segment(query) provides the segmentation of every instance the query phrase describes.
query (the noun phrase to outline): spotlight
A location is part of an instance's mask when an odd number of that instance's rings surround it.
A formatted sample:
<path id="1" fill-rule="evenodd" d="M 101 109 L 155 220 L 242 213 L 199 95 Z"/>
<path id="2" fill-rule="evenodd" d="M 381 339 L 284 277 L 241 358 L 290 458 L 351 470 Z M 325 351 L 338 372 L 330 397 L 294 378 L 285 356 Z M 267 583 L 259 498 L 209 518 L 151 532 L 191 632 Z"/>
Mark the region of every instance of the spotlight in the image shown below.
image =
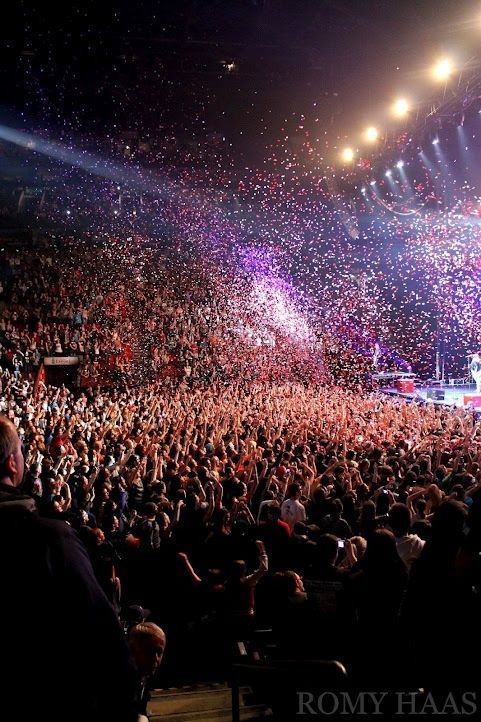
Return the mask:
<path id="1" fill-rule="evenodd" d="M 370 183 L 371 187 L 372 186 L 376 185 L 376 180 L 372 180 Z"/>
<path id="2" fill-rule="evenodd" d="M 432 72 L 434 79 L 440 82 L 446 82 L 452 74 L 454 69 L 451 60 L 444 58 L 439 60 L 433 68 Z"/>
<path id="3" fill-rule="evenodd" d="M 398 117 L 402 117 L 406 116 L 409 111 L 409 105 L 408 101 L 404 98 L 399 98 L 394 102 L 392 109 L 394 115 Z"/>
<path id="4" fill-rule="evenodd" d="M 348 163 L 352 162 L 354 158 L 354 151 L 350 148 L 346 148 L 342 151 L 341 156 L 341 158 L 343 162 Z"/>
<path id="5" fill-rule="evenodd" d="M 404 167 L 404 162 L 405 161 L 401 160 L 397 162 L 396 165 L 397 168 L 400 169 Z"/>
<path id="6" fill-rule="evenodd" d="M 378 129 L 372 126 L 366 129 L 365 134 L 365 139 L 369 142 L 374 142 L 378 139 L 379 135 Z"/>
<path id="7" fill-rule="evenodd" d="M 387 170 L 385 174 L 386 177 L 390 178 L 392 176 L 392 172 L 391 170 Z"/>
<path id="8" fill-rule="evenodd" d="M 364 187 L 361 188 L 361 193 L 365 194 L 366 192 L 366 188 Z"/>
<path id="9" fill-rule="evenodd" d="M 439 143 L 440 142 L 438 137 L 437 137 L 433 139 L 432 144 L 434 145 L 438 145 Z"/>

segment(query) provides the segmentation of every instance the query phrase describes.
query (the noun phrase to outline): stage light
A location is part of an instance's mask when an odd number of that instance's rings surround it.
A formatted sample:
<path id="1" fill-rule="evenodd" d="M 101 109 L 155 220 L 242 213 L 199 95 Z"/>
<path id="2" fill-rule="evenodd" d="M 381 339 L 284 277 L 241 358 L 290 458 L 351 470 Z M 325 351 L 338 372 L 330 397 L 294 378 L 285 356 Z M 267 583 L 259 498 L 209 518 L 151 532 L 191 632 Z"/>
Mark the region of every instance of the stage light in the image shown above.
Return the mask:
<path id="1" fill-rule="evenodd" d="M 401 160 L 397 162 L 396 165 L 397 168 L 400 169 L 404 167 L 404 161 Z"/>
<path id="2" fill-rule="evenodd" d="M 366 192 L 366 188 L 364 187 L 361 188 L 361 193 L 365 194 Z"/>
<path id="3" fill-rule="evenodd" d="M 440 141 L 439 142 L 439 138 L 435 138 L 434 140 L 433 138 L 432 144 L 434 145 L 438 145 Z"/>
<path id="4" fill-rule="evenodd" d="M 372 186 L 376 185 L 376 180 L 372 180 L 370 183 L 371 187 Z"/>
<path id="5" fill-rule="evenodd" d="M 404 98 L 400 98 L 395 101 L 392 107 L 393 114 L 398 117 L 402 117 L 406 116 L 409 111 L 409 105 L 408 101 Z"/>
<path id="6" fill-rule="evenodd" d="M 369 142 L 375 142 L 379 137 L 379 133 L 376 127 L 371 126 L 366 129 L 365 134 L 365 139 Z"/>
<path id="7" fill-rule="evenodd" d="M 454 69 L 451 60 L 444 58 L 439 60 L 433 68 L 432 72 L 434 79 L 440 82 L 446 82 L 452 74 Z"/>
<path id="8" fill-rule="evenodd" d="M 344 148 L 341 154 L 341 158 L 343 162 L 348 163 L 352 162 L 354 158 L 354 151 L 350 148 Z"/>
<path id="9" fill-rule="evenodd" d="M 392 176 L 392 172 L 391 170 L 387 170 L 385 174 L 386 176 L 386 177 L 390 178 Z"/>

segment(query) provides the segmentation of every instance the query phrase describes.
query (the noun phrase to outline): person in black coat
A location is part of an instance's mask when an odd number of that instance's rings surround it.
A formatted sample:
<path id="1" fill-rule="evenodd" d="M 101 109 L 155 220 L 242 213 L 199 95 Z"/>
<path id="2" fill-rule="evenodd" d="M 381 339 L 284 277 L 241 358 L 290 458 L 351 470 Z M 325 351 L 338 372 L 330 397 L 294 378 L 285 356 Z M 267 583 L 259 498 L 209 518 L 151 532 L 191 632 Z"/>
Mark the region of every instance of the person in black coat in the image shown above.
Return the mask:
<path id="1" fill-rule="evenodd" d="M 86 551 L 75 531 L 64 521 L 41 518 L 37 513 L 34 500 L 21 494 L 17 488 L 22 481 L 24 465 L 19 438 L 12 423 L 4 417 L 0 417 L 0 580 L 2 591 L 0 598 L 1 639 L 0 652 L 2 672 L 0 684 L 2 718 L 20 721 L 45 718 L 52 722 L 59 722 L 67 719 L 71 722 L 132 722 L 136 719 L 135 704 L 135 671 L 122 630 L 113 609 L 96 579 Z"/>

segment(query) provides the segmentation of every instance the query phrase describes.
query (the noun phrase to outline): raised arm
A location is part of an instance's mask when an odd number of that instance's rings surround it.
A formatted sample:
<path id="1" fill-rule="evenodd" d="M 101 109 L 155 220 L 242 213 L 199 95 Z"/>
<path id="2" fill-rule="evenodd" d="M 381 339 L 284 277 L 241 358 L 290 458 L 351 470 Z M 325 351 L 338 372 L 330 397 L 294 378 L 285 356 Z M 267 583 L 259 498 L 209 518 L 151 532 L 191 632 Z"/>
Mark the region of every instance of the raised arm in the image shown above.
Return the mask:
<path id="1" fill-rule="evenodd" d="M 245 582 L 250 586 L 255 586 L 268 570 L 268 558 L 264 544 L 262 541 L 258 540 L 256 543 L 257 548 L 259 552 L 259 565 L 257 569 L 251 574 L 245 577 Z"/>

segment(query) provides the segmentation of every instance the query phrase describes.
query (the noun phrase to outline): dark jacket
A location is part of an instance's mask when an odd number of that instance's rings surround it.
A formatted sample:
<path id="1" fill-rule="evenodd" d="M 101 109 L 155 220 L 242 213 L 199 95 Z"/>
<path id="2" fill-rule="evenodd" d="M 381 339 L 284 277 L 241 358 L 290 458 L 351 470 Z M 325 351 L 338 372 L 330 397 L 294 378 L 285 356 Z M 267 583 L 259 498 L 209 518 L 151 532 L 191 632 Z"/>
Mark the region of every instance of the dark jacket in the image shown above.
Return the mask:
<path id="1" fill-rule="evenodd" d="M 2 672 L 0 676 L 0 703 L 2 719 L 28 720 L 37 719 L 101 722 L 130 722 L 134 720 L 135 675 L 124 637 L 114 611 L 96 580 L 86 551 L 77 535 L 66 522 L 42 518 L 37 515 L 33 500 L 18 493 L 17 489 L 0 484 L 0 604 L 1 636 L 0 653 Z"/>

